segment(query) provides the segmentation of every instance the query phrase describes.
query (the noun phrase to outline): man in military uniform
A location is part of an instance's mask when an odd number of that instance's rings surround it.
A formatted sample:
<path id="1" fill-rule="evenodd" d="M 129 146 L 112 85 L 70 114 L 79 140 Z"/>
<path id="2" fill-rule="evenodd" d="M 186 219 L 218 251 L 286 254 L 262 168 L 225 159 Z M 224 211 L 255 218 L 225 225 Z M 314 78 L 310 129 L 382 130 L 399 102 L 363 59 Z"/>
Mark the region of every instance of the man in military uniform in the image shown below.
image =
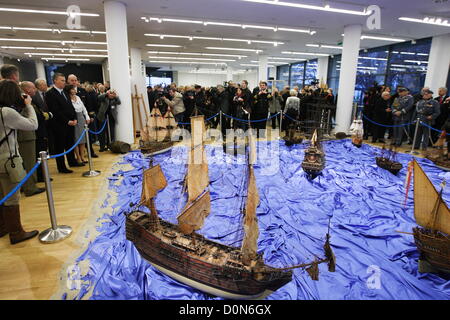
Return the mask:
<path id="1" fill-rule="evenodd" d="M 401 146 L 403 138 L 404 130 L 404 126 L 399 126 L 407 123 L 411 118 L 411 113 L 413 112 L 414 102 L 413 97 L 409 93 L 409 89 L 401 87 L 398 91 L 399 96 L 394 101 L 392 105 L 393 125 L 398 126 L 393 129 L 394 137 L 392 145 Z"/>
<path id="2" fill-rule="evenodd" d="M 252 123 L 252 128 L 257 129 L 257 137 L 259 138 L 260 134 L 260 130 L 266 130 L 266 122 L 268 114 L 269 106 L 269 100 L 273 97 L 269 91 L 267 86 L 267 82 L 260 80 L 259 87 L 254 89 L 253 94 L 253 105 L 251 115 L 251 121 L 258 121 Z M 266 137 L 264 133 L 262 133 L 262 137 Z"/>
<path id="3" fill-rule="evenodd" d="M 422 91 L 422 100 L 419 101 L 416 106 L 416 112 L 417 116 L 423 124 L 419 125 L 416 141 L 414 148 L 418 149 L 420 144 L 422 150 L 425 151 L 429 143 L 430 128 L 438 117 L 440 113 L 440 106 L 439 102 L 433 99 L 433 92 L 427 88 Z"/>

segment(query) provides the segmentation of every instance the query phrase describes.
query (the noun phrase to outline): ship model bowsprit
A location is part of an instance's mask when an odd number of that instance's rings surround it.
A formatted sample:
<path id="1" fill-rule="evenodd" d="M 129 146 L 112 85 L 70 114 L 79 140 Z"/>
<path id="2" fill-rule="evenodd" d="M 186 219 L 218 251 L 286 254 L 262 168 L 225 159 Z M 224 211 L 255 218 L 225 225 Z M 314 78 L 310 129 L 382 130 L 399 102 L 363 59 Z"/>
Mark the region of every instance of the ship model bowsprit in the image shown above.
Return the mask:
<path id="1" fill-rule="evenodd" d="M 304 159 L 302 163 L 302 167 L 304 171 L 307 175 L 309 179 L 313 179 L 317 177 L 321 173 L 325 166 L 325 155 L 321 144 L 317 134 L 317 130 L 315 130 L 311 139 L 311 144 L 309 148 L 305 151 L 305 155 Z"/>
<path id="2" fill-rule="evenodd" d="M 255 140 L 250 133 L 245 180 L 246 196 L 239 198 L 242 206 L 244 237 L 241 247 L 228 246 L 209 240 L 195 232 L 202 228 L 205 219 L 211 212 L 207 160 L 203 144 L 204 116 L 191 117 L 192 136 L 187 173 L 185 181 L 188 194 L 187 204 L 177 218 L 179 224 L 171 224 L 158 217 L 154 199 L 158 191 L 164 188 L 167 184 L 160 166 L 152 166 L 144 172 L 142 196 L 140 204 L 150 208 L 150 214 L 135 209 L 126 217 L 126 231 L 127 239 L 133 242 L 141 256 L 162 272 L 183 283 L 212 295 L 235 299 L 250 299 L 261 298 L 275 291 L 292 280 L 292 268 L 306 268 L 311 275 L 317 279 L 318 263 L 329 262 L 329 269 L 334 270 L 334 256 L 331 251 L 328 233 L 325 245 L 325 258 L 293 267 L 280 269 L 264 264 L 263 255 L 257 252 L 257 241 L 259 234 L 256 212 L 259 202 L 259 198 L 254 171 L 251 160 L 255 153 Z"/>
<path id="3" fill-rule="evenodd" d="M 397 153 L 396 152 L 391 145 L 390 148 L 386 150 L 383 146 L 382 152 L 380 157 L 376 157 L 376 162 L 377 166 L 390 172 L 395 175 L 397 175 L 399 171 L 403 168 L 403 165 L 396 160 Z"/>
<path id="4" fill-rule="evenodd" d="M 177 129 L 177 124 L 170 110 L 167 111 L 163 117 L 158 107 L 152 108 L 152 110 L 144 128 L 141 132 L 141 136 L 139 141 L 141 152 L 145 154 L 155 154 L 164 152 L 170 149 L 174 144 L 171 138 L 173 130 Z"/>
<path id="5" fill-rule="evenodd" d="M 419 261 L 419 272 L 443 272 L 450 273 L 450 211 L 442 196 L 444 184 L 439 193 L 436 189 L 416 160 L 413 161 L 414 181 L 414 214 L 416 221 L 419 226 L 413 229 L 413 234 L 417 248 L 420 254 Z"/>

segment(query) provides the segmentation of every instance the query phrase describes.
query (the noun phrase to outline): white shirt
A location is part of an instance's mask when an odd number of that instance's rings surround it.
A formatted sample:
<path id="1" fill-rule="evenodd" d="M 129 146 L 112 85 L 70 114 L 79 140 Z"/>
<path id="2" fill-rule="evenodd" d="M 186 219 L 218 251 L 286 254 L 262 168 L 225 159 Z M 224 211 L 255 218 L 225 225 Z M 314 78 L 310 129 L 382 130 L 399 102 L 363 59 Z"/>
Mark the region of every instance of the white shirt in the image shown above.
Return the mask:
<path id="1" fill-rule="evenodd" d="M 71 100 L 72 104 L 74 108 L 76 113 L 82 112 L 84 117 L 86 120 L 90 120 L 90 118 L 88 114 L 87 110 L 84 105 L 84 104 L 80 98 L 79 96 L 74 96 L 76 97 L 76 101 Z"/>

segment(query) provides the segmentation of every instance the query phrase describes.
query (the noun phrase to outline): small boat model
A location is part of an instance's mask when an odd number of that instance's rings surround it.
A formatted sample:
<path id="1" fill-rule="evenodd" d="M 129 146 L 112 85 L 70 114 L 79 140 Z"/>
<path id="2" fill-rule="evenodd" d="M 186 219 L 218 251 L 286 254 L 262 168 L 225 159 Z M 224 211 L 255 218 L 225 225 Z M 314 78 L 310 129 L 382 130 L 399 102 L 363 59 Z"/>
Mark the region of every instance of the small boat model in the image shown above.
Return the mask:
<path id="1" fill-rule="evenodd" d="M 392 149 L 392 145 L 387 151 L 383 146 L 381 157 L 376 157 L 376 162 L 377 166 L 390 172 L 396 176 L 403 167 L 403 165 L 397 161 L 396 162 L 396 158 L 397 154 L 396 151 Z"/>
<path id="2" fill-rule="evenodd" d="M 363 124 L 362 120 L 354 120 L 350 128 L 350 132 L 353 145 L 359 148 L 362 146 L 364 133 Z"/>
<path id="3" fill-rule="evenodd" d="M 300 129 L 295 125 L 291 125 L 288 130 L 288 131 L 287 135 L 283 138 L 285 141 L 285 145 L 287 146 L 291 146 L 295 144 L 299 144 L 302 143 L 305 137 L 304 136 Z"/>
<path id="4" fill-rule="evenodd" d="M 308 178 L 313 179 L 317 177 L 321 173 L 325 166 L 325 155 L 323 151 L 322 146 L 318 138 L 317 134 L 317 130 L 315 130 L 311 139 L 311 144 L 309 148 L 305 151 L 305 155 L 304 159 L 302 163 L 302 167 L 304 171 L 308 176 Z"/>
<path id="5" fill-rule="evenodd" d="M 177 124 L 172 114 L 169 109 L 163 117 L 159 109 L 155 107 L 150 114 L 150 116 L 147 121 L 145 128 L 141 130 L 139 144 L 142 153 L 155 155 L 167 151 L 172 147 L 174 143 L 171 139 L 172 133 L 177 127 Z"/>
<path id="6" fill-rule="evenodd" d="M 450 171 L 450 161 L 448 152 L 449 151 L 444 149 L 445 147 L 445 143 L 447 134 L 445 130 L 444 130 L 441 135 L 437 142 L 434 145 L 435 148 L 428 151 L 426 153 L 425 157 L 430 160 L 434 162 L 434 164 L 443 170 L 448 171 Z"/>
<path id="7" fill-rule="evenodd" d="M 443 184 L 439 193 L 415 159 L 413 162 L 414 182 L 414 214 L 416 222 L 419 226 L 413 229 L 415 243 L 420 254 L 419 261 L 419 272 L 441 272 L 450 273 L 450 210 L 442 198 L 443 190 L 446 184 Z"/>
<path id="8" fill-rule="evenodd" d="M 163 273 L 185 284 L 209 294 L 231 299 L 255 299 L 267 296 L 292 280 L 292 268 L 305 268 L 313 278 L 318 278 L 318 263 L 328 262 L 330 272 L 335 270 L 335 258 L 329 242 L 329 231 L 324 248 L 326 258 L 288 268 L 275 268 L 265 264 L 262 254 L 256 252 L 259 233 L 256 211 L 259 204 L 259 198 L 255 175 L 252 163 L 256 156 L 256 140 L 250 132 L 246 171 L 242 181 L 247 191 L 245 197 L 238 197 L 243 219 L 244 237 L 240 248 L 222 244 L 207 239 L 196 232 L 202 227 L 211 210 L 207 159 L 203 142 L 203 134 L 205 127 L 203 116 L 191 117 L 191 126 L 192 132 L 185 186 L 188 196 L 187 204 L 177 218 L 179 224 L 172 224 L 158 217 L 154 199 L 159 191 L 166 187 L 167 182 L 160 166 L 152 164 L 143 174 L 143 186 L 140 204 L 126 216 L 126 238 L 133 243 L 142 257 Z M 143 204 L 151 213 L 138 210 Z"/>

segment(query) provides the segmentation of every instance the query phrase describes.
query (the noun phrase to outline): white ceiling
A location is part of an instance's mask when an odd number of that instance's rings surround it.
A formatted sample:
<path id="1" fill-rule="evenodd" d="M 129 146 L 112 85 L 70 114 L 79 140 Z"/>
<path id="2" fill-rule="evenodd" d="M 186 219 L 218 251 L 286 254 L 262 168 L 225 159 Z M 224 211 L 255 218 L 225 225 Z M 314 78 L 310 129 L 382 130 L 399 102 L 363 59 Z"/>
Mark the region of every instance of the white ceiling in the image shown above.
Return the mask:
<path id="1" fill-rule="evenodd" d="M 305 46 L 308 42 L 335 45 L 342 41 L 342 34 L 345 26 L 351 24 L 360 24 L 364 25 L 363 34 L 373 34 L 410 39 L 418 39 L 450 32 L 448 27 L 412 23 L 398 20 L 400 16 L 419 18 L 430 16 L 450 18 L 450 2 L 446 0 L 382 0 L 338 1 L 286 0 L 285 1 L 324 6 L 327 3 L 333 7 L 363 11 L 368 5 L 375 4 L 381 6 L 382 30 L 370 31 L 365 27 L 366 17 L 346 14 L 276 6 L 247 2 L 240 0 L 122 0 L 127 6 L 127 11 L 129 46 L 143 49 L 143 58 L 148 60 L 146 51 L 176 51 L 249 55 L 241 60 L 228 57 L 223 59 L 236 59 L 236 62 L 226 62 L 235 69 L 246 69 L 240 63 L 251 64 L 251 60 L 258 60 L 257 54 L 253 53 L 216 50 L 206 50 L 206 46 L 259 49 L 269 56 L 283 57 L 282 51 L 297 51 L 336 54 L 341 52 L 337 49 L 313 48 Z M 0 1 L 0 7 L 6 7 L 65 11 L 68 5 L 77 4 L 83 12 L 98 13 L 100 17 L 81 17 L 81 23 L 88 30 L 105 31 L 103 8 L 103 2 L 94 0 L 61 0 L 56 2 L 52 0 L 24 0 Z M 31 13 L 0 12 L 0 26 L 51 28 L 66 29 L 66 16 Z M 318 32 L 314 35 L 300 33 L 218 26 L 211 26 L 166 22 L 161 23 L 153 22 L 147 23 L 140 18 L 143 16 L 194 19 L 236 23 L 312 29 Z M 0 38 L 17 38 L 53 40 L 106 42 L 106 36 L 70 33 L 54 34 L 50 32 L 0 30 Z M 285 44 L 274 47 L 270 44 L 203 40 L 197 40 L 166 38 L 162 40 L 158 38 L 144 36 L 145 33 L 166 34 L 192 36 L 234 38 L 253 40 L 281 41 Z M 62 44 L 0 41 L 0 46 L 26 46 L 60 48 Z M 24 53 L 29 52 L 38 52 L 61 53 L 61 51 L 37 50 L 16 50 L 0 48 L 0 54 L 29 59 Z M 361 40 L 361 47 L 370 48 L 393 43 L 379 40 Z M 145 43 L 181 45 L 181 48 L 146 48 Z M 73 48 L 107 49 L 105 45 L 79 44 Z M 104 58 L 87 57 L 93 62 L 101 62 Z M 99 52 L 72 52 L 83 54 L 107 54 Z M 166 64 L 147 64 L 153 66 L 169 66 Z M 215 65 L 199 65 L 209 69 Z M 314 58 L 310 56 L 295 56 L 299 58 Z M 220 57 L 204 57 L 211 59 L 220 59 Z M 183 65 L 173 64 L 174 69 Z"/>

